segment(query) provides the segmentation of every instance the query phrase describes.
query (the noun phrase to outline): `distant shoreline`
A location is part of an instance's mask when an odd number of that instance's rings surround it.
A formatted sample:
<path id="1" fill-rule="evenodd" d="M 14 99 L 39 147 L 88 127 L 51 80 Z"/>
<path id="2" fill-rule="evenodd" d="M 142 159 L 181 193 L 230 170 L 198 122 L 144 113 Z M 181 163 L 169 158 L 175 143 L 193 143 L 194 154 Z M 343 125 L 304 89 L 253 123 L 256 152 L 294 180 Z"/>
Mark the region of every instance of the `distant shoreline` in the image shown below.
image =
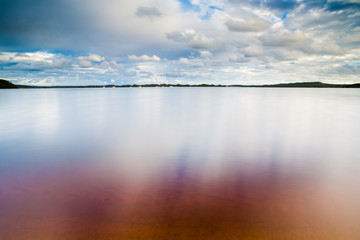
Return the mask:
<path id="1" fill-rule="evenodd" d="M 140 84 L 116 85 L 96 85 L 74 86 L 44 86 L 22 85 L 16 85 L 6 80 L 0 79 L 0 88 L 3 89 L 17 88 L 20 89 L 32 89 L 37 88 L 35 89 L 50 88 L 131 88 L 154 87 L 249 87 L 260 88 L 258 87 L 265 88 L 263 87 L 270 88 L 360 88 L 360 83 L 350 84 L 331 84 L 319 82 L 306 82 L 284 83 L 277 84 L 259 85 L 240 85 L 236 84 L 232 85 L 225 85 L 221 84 L 217 85 L 213 84 L 156 84 L 146 84 L 138 85 Z"/>

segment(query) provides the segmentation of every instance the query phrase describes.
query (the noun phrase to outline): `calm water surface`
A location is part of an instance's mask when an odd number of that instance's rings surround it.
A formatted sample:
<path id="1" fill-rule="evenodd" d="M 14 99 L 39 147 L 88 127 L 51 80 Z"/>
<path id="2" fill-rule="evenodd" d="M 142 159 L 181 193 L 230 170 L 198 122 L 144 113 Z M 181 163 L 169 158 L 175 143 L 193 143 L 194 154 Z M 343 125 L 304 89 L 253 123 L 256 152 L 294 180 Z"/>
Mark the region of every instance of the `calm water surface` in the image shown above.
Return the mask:
<path id="1" fill-rule="evenodd" d="M 360 92 L 356 89 L 206 88 L 135 88 L 129 89 L 44 89 L 0 90 L 0 239 L 77 239 L 355 239 L 360 239 Z"/>

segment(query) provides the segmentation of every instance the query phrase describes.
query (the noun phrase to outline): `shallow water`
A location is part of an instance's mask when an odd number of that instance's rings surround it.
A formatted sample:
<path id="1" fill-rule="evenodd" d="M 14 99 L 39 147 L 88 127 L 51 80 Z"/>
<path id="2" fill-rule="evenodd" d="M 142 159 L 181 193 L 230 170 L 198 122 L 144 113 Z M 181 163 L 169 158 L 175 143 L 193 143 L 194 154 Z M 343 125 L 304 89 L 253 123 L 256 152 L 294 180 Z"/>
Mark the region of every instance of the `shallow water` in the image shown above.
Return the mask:
<path id="1" fill-rule="evenodd" d="M 0 231 L 1 239 L 360 239 L 360 127 L 360 92 L 355 89 L 223 88 L 135 88 L 129 89 L 44 89 L 0 90 Z"/>

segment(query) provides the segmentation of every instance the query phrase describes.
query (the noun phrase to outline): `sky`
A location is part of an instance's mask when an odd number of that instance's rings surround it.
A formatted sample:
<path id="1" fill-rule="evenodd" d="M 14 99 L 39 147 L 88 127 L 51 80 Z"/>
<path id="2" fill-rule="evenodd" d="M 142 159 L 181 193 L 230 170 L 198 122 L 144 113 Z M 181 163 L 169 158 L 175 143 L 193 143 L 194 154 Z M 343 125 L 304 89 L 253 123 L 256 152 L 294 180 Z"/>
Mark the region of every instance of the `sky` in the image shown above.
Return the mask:
<path id="1" fill-rule="evenodd" d="M 146 84 L 155 83 L 182 84 L 264 84 L 317 81 L 332 83 L 360 83 L 360 0 L 206 0 L 202 1 L 198 0 L 64 0 L 51 1 L 45 0 L 0 0 L 0 78 L 7 79 L 17 84 L 39 85 L 43 86 L 58 85 Z"/>

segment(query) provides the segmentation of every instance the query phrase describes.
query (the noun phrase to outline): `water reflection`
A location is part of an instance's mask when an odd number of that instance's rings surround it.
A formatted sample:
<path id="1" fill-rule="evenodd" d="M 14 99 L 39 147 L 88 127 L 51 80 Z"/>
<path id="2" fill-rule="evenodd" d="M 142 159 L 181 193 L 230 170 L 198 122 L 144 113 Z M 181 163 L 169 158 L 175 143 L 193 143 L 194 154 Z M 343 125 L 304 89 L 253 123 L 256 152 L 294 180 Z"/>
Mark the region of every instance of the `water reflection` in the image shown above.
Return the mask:
<path id="1" fill-rule="evenodd" d="M 357 225 L 360 219 L 360 197 L 358 151 L 360 144 L 360 130 L 356 127 L 360 119 L 360 93 L 352 89 L 262 89 L 240 88 L 187 88 L 143 89 L 53 89 L 0 91 L 0 229 L 6 239 L 122 239 L 126 238 L 145 239 L 153 238 L 182 239 L 358 239 L 360 235 Z"/>

